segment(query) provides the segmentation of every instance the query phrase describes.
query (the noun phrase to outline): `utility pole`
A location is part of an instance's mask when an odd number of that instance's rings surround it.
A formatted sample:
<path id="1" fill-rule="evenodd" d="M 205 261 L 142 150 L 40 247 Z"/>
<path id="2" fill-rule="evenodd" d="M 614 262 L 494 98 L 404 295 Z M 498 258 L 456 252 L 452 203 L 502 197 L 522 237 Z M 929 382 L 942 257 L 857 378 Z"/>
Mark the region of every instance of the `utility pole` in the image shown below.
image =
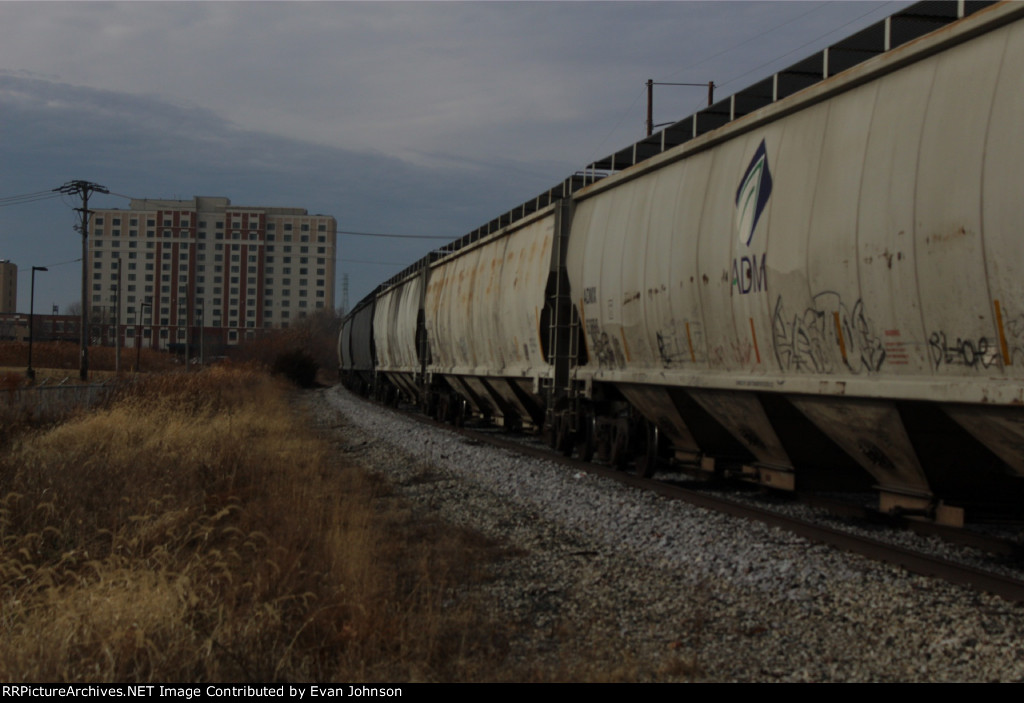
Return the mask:
<path id="1" fill-rule="evenodd" d="M 82 208 L 74 208 L 81 214 L 81 224 L 79 228 L 82 238 L 81 325 L 80 377 L 83 382 L 88 378 L 88 246 L 88 224 L 90 212 L 88 208 L 89 197 L 93 192 L 110 193 L 106 187 L 91 182 L 80 180 L 68 182 L 53 191 L 64 194 L 80 196 L 82 200 Z"/>

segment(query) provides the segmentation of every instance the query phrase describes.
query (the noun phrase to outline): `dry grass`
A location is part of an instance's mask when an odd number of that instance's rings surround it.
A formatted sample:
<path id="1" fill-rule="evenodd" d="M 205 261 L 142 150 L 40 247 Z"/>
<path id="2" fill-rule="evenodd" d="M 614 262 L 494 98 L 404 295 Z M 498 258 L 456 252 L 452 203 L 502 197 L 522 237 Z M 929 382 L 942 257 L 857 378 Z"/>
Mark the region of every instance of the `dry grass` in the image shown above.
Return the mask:
<path id="1" fill-rule="evenodd" d="M 189 375 L 171 373 L 141 381 L 110 407 L 17 439 L 0 459 L 0 681 L 152 681 L 485 680 L 502 656 L 502 644 L 477 611 L 453 598 L 453 586 L 476 578 L 473 566 L 494 547 L 468 534 L 419 523 L 388 499 L 357 468 L 329 466 L 325 444 L 294 420 L 281 387 L 253 370 L 222 368 Z"/>

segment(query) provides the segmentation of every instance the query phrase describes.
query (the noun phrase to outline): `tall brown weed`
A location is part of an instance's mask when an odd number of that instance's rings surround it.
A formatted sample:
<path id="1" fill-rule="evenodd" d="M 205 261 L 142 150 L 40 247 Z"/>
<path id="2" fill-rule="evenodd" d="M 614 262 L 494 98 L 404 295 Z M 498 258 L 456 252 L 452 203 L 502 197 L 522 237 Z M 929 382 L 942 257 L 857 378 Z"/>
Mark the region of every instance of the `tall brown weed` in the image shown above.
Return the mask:
<path id="1" fill-rule="evenodd" d="M 457 561 L 433 548 L 423 549 L 418 563 L 399 529 L 403 520 L 377 510 L 377 489 L 355 468 L 330 466 L 325 444 L 295 419 L 282 389 L 264 375 L 247 369 L 215 368 L 200 373 L 159 375 L 139 382 L 110 406 L 41 433 L 19 438 L 0 461 L 0 680 L 133 681 L 395 680 L 466 677 L 466 651 L 481 644 L 467 641 L 475 615 L 452 606 L 443 564 Z"/>

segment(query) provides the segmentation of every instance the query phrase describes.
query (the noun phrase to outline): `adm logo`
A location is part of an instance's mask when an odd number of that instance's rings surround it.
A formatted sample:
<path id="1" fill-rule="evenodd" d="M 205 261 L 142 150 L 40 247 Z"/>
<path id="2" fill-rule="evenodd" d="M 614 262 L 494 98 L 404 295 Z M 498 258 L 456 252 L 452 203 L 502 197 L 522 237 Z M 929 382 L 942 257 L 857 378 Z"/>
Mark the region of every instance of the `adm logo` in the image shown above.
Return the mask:
<path id="1" fill-rule="evenodd" d="M 762 138 L 740 182 L 735 199 L 735 219 L 738 238 L 744 246 L 749 247 L 759 220 L 765 209 L 772 190 L 772 181 L 765 142 Z M 736 286 L 740 294 L 763 291 L 767 289 L 765 262 L 765 255 L 758 256 L 752 253 L 732 260 L 732 285 Z"/>

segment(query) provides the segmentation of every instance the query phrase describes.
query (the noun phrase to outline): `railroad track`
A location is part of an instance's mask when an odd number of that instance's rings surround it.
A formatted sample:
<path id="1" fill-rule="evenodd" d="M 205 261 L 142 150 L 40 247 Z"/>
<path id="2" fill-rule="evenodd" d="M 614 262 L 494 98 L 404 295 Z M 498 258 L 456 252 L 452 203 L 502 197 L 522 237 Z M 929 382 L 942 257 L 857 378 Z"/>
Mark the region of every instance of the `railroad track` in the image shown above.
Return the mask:
<path id="1" fill-rule="evenodd" d="M 486 444 L 519 454 L 559 464 L 569 469 L 599 476 L 671 499 L 734 517 L 759 522 L 817 543 L 900 567 L 912 573 L 934 578 L 995 595 L 1013 603 L 1024 603 L 1024 544 L 1003 537 L 983 535 L 966 529 L 953 528 L 923 521 L 880 515 L 871 511 L 845 509 L 834 501 L 813 497 L 799 498 L 817 508 L 854 515 L 853 525 L 871 523 L 877 528 L 880 519 L 886 523 L 885 530 L 912 532 L 924 537 L 937 537 L 989 555 L 989 560 L 1014 564 L 1021 575 L 1014 576 L 863 535 L 851 530 L 824 524 L 828 520 L 793 517 L 720 492 L 713 494 L 706 489 L 655 478 L 645 478 L 604 465 L 566 457 L 537 442 L 529 442 L 500 430 L 470 426 L 458 427 L 438 422 L 419 413 L 398 409 L 406 417 L 459 434 L 471 442 Z"/>

